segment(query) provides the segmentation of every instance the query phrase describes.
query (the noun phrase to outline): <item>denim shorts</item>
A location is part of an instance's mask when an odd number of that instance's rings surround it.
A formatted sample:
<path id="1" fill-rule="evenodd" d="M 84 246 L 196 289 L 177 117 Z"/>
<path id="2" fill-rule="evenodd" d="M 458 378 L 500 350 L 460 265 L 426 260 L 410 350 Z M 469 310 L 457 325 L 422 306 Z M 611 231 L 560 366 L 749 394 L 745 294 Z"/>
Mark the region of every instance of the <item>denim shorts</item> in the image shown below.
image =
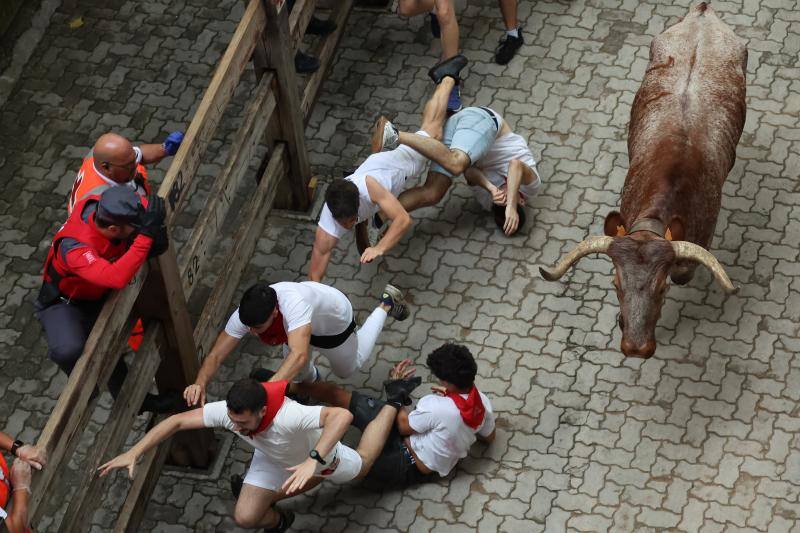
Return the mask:
<path id="1" fill-rule="evenodd" d="M 457 149 L 467 154 L 470 159 L 470 165 L 481 159 L 490 148 L 496 139 L 498 127 L 490 111 L 479 107 L 468 107 L 450 117 L 444 125 L 442 142 L 451 149 Z M 440 173 L 451 178 L 455 177 L 440 165 L 432 161 L 430 170 Z"/>

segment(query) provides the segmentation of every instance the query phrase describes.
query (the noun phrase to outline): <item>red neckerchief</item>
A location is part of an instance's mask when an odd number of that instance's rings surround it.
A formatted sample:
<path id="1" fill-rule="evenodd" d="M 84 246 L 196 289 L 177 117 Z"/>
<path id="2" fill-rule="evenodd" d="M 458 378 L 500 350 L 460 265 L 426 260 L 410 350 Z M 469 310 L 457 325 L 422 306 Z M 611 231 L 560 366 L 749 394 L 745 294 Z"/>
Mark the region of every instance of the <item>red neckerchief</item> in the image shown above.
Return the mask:
<path id="1" fill-rule="evenodd" d="M 285 344 L 289 341 L 285 330 L 283 317 L 277 305 L 276 306 L 277 315 L 274 318 L 271 325 L 263 332 L 258 335 L 262 343 L 263 343 L 273 346 Z"/>
<path id="2" fill-rule="evenodd" d="M 445 395 L 455 403 L 459 410 L 464 423 L 474 430 L 478 428 L 482 423 L 485 415 L 485 410 L 477 388 L 473 385 L 468 397 L 465 400 L 459 393 L 449 392 Z"/>
<path id="3" fill-rule="evenodd" d="M 274 419 L 284 402 L 285 398 L 285 394 L 288 384 L 288 380 L 280 380 L 280 381 L 260 383 L 266 392 L 266 412 L 259 425 L 255 430 L 247 435 L 252 438 L 257 434 L 267 429 Z"/>

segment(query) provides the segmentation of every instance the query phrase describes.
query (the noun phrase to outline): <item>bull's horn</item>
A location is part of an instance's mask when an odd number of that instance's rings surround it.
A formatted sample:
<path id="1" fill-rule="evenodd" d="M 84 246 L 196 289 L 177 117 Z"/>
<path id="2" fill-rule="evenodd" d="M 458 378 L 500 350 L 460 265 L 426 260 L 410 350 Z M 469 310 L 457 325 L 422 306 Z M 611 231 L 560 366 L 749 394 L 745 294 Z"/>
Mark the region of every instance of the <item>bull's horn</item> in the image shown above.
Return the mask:
<path id="1" fill-rule="evenodd" d="M 732 294 L 737 293 L 740 287 L 734 286 L 723 267 L 712 253 L 701 246 L 687 241 L 674 241 L 671 243 L 677 259 L 689 260 L 701 263 L 711 271 L 717 281 L 727 294 Z"/>
<path id="2" fill-rule="evenodd" d="M 551 271 L 540 266 L 539 270 L 543 278 L 549 281 L 555 281 L 561 278 L 578 260 L 587 255 L 594 253 L 606 253 L 613 241 L 613 237 L 603 236 L 591 236 L 580 243 L 571 251 L 559 261 L 559 262 Z"/>

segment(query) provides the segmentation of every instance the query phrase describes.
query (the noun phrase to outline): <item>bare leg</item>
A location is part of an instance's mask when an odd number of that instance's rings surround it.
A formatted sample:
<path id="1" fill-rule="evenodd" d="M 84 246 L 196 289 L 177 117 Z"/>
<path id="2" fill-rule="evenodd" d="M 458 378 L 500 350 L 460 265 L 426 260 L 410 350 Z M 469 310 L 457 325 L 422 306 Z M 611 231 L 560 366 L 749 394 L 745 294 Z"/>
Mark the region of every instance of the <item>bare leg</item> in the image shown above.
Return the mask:
<path id="1" fill-rule="evenodd" d="M 364 430 L 358 446 L 356 450 L 362 459 L 362 467 L 358 477 L 364 477 L 369 472 L 378 456 L 379 456 L 394 425 L 398 410 L 394 407 L 390 405 L 385 405 L 376 417 L 367 426 Z"/>
<path id="2" fill-rule="evenodd" d="M 265 528 L 275 527 L 279 523 L 280 517 L 274 506 L 276 502 L 287 497 L 282 491 L 273 491 L 245 483 L 238 499 L 234 511 L 234 520 L 238 526 L 248 529 Z M 321 482 L 323 478 L 312 478 L 301 492 L 305 492 L 313 488 Z"/>
<path id="3" fill-rule="evenodd" d="M 398 7 L 398 14 L 408 17 L 431 12 L 434 8 L 434 0 L 400 0 Z"/>
<path id="4" fill-rule="evenodd" d="M 420 129 L 428 133 L 432 139 L 441 141 L 443 127 L 447 117 L 447 105 L 450 92 L 455 84 L 455 79 L 446 76 L 436 88 L 433 94 L 424 107 Z"/>
<path id="5" fill-rule="evenodd" d="M 442 61 L 450 58 L 458 54 L 459 48 L 459 28 L 454 9 L 453 0 L 435 0 L 436 14 L 441 30 L 441 45 L 442 49 L 441 56 Z"/>
<path id="6" fill-rule="evenodd" d="M 439 164 L 452 174 L 458 175 L 464 172 L 471 164 L 469 156 L 461 150 L 451 149 L 440 141 L 434 138 L 405 132 L 399 132 L 399 142 L 415 150 L 427 158 Z"/>
<path id="7" fill-rule="evenodd" d="M 517 0 L 498 0 L 499 5 L 501 10 L 506 30 L 512 30 L 517 29 L 518 25 L 517 16 Z"/>
<path id="8" fill-rule="evenodd" d="M 400 202 L 406 210 L 408 212 L 424 207 L 435 205 L 442 199 L 453 182 L 448 176 L 434 171 L 429 171 L 425 185 L 410 188 L 405 190 L 398 198 Z"/>

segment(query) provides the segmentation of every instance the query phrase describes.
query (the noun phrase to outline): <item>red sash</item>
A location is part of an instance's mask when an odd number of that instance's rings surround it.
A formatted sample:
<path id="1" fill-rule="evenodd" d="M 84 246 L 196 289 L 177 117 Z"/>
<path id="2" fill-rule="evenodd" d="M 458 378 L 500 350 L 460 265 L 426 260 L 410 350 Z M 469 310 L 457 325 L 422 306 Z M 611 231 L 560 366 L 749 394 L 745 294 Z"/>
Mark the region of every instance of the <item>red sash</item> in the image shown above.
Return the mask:
<path id="1" fill-rule="evenodd" d="M 263 332 L 258 335 L 262 343 L 273 346 L 285 344 L 288 342 L 288 337 L 285 330 L 283 317 L 279 309 L 276 304 L 277 314 L 269 328 L 268 328 Z"/>
<path id="2" fill-rule="evenodd" d="M 11 492 L 9 470 L 5 459 L 0 452 L 0 508 L 7 509 L 8 500 L 9 500 Z"/>
<path id="3" fill-rule="evenodd" d="M 259 425 L 256 429 L 248 435 L 252 437 L 261 432 L 267 429 L 274 419 L 284 402 L 285 398 L 285 393 L 289 383 L 286 379 L 281 381 L 261 383 L 266 393 L 266 412 Z"/>
<path id="4" fill-rule="evenodd" d="M 479 392 L 474 385 L 469 394 L 468 398 L 464 399 L 460 394 L 451 392 L 447 393 L 447 397 L 451 399 L 455 403 L 459 410 L 464 423 L 474 430 L 478 428 L 482 424 L 485 414 L 485 410 Z"/>

